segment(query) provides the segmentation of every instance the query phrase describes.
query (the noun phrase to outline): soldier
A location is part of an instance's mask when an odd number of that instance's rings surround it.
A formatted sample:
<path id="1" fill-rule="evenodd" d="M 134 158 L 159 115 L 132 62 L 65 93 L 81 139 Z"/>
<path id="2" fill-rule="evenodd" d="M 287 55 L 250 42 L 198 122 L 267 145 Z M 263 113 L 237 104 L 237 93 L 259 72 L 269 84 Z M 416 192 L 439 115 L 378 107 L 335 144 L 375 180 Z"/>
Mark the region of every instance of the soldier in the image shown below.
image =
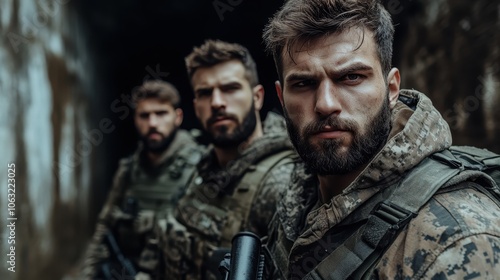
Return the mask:
<path id="1" fill-rule="evenodd" d="M 164 220 L 184 191 L 187 181 L 201 158 L 202 148 L 187 130 L 179 129 L 183 119 L 183 110 L 179 108 L 180 98 L 177 89 L 169 83 L 161 80 L 148 80 L 134 90 L 132 94 L 133 105 L 135 109 L 134 120 L 140 139 L 138 147 L 134 154 L 120 161 L 119 168 L 115 175 L 112 189 L 100 214 L 93 238 L 85 254 L 81 273 L 82 279 L 114 279 L 118 275 L 131 277 L 131 274 L 138 273 L 137 279 L 146 279 L 158 277 L 160 251 L 153 226 L 157 220 Z M 108 240 L 109 232 L 113 234 L 121 254 L 129 261 L 135 272 L 130 271 L 127 263 L 120 263 Z"/>
<path id="2" fill-rule="evenodd" d="M 275 86 L 282 105 L 291 140 L 304 162 L 304 168 L 298 168 L 292 177 L 292 185 L 278 208 L 271 225 L 268 246 L 275 262 L 268 262 L 269 278 L 304 279 L 358 279 L 363 276 L 367 279 L 495 279 L 500 275 L 500 214 L 496 203 L 481 188 L 494 188 L 493 180 L 481 172 L 465 170 L 452 177 L 415 212 L 407 211 L 413 200 L 420 201 L 418 194 L 426 189 L 418 181 L 431 182 L 421 167 L 432 160 L 431 154 L 448 152 L 452 139 L 449 127 L 426 95 L 414 90 L 400 90 L 400 74 L 398 69 L 391 67 L 392 45 L 394 29 L 390 15 L 377 0 L 288 0 L 266 26 L 263 36 L 268 50 L 274 57 L 279 78 Z M 388 235 L 379 239 L 383 224 L 393 223 L 392 232 L 402 228 L 391 243 Z M 396 195 L 404 201 L 399 208 L 391 204 L 378 204 Z M 357 228 L 373 229 L 358 236 Z M 366 261 L 372 261 L 370 265 L 359 270 L 357 265 L 365 265 Z M 432 177 L 441 180 L 440 172 L 433 172 Z M 401 183 L 409 177 L 415 185 Z M 403 213 L 407 220 L 396 218 Z M 410 189 L 402 195 L 400 189 Z"/>
<path id="3" fill-rule="evenodd" d="M 194 93 L 194 105 L 195 113 L 211 142 L 208 152 L 197 166 L 197 172 L 190 183 L 185 196 L 181 198 L 175 210 L 175 215 L 167 224 L 164 250 L 166 261 L 166 276 L 170 279 L 214 279 L 221 278 L 217 268 L 224 255 L 230 249 L 232 237 L 241 230 L 250 231 L 260 236 L 266 235 L 267 227 L 283 189 L 287 186 L 294 161 L 298 159 L 288 138 L 283 117 L 270 111 L 266 116 L 265 123 L 261 124 L 259 111 L 263 106 L 264 92 L 263 86 L 259 84 L 255 62 L 246 48 L 240 45 L 216 40 L 206 40 L 203 45 L 194 48 L 186 59 L 187 70 Z"/>

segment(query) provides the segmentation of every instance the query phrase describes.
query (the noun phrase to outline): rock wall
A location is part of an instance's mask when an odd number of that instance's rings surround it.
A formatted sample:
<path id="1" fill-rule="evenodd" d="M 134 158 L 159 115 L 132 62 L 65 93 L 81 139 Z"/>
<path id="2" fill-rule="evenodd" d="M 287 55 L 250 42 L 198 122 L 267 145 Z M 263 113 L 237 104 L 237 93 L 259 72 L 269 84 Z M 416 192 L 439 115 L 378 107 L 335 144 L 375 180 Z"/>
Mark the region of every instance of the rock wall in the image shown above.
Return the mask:
<path id="1" fill-rule="evenodd" d="M 12 227 L 1 226 L 0 258 L 1 264 L 0 279 L 60 279 L 70 265 L 75 262 L 89 232 L 89 223 L 93 214 L 89 209 L 91 186 L 99 183 L 100 179 L 95 177 L 98 143 L 88 135 L 95 125 L 89 113 L 93 104 L 99 101 L 99 90 L 93 74 L 94 67 L 92 56 L 88 50 L 86 31 L 80 21 L 70 0 L 2 0 L 0 7 L 0 100 L 0 142 L 2 146 L 0 161 L 0 221 Z M 15 189 L 15 193 L 7 188 Z"/>
<path id="2" fill-rule="evenodd" d="M 452 0 L 442 0 L 398 1 L 386 1 L 394 17 L 399 35 L 397 45 L 401 50 L 395 60 L 402 72 L 402 87 L 417 89 L 428 94 L 450 125 L 453 133 L 455 144 L 483 146 L 496 152 L 500 152 L 500 102 L 500 1 L 480 0 L 476 1 Z"/>

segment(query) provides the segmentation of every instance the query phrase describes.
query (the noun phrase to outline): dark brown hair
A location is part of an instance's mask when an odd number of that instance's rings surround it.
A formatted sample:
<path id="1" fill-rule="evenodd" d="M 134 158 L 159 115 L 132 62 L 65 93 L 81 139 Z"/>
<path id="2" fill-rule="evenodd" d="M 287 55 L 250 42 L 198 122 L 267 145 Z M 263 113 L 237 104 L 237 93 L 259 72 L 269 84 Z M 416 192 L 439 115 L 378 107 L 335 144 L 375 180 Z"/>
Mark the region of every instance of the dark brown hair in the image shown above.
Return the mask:
<path id="1" fill-rule="evenodd" d="M 180 104 L 180 98 L 178 90 L 170 83 L 165 81 L 159 80 L 145 80 L 142 85 L 135 88 L 132 92 L 132 99 L 135 106 L 140 100 L 148 98 L 156 98 L 161 101 L 170 103 L 174 108 L 179 108 Z"/>
<path id="2" fill-rule="evenodd" d="M 235 43 L 230 43 L 218 40 L 212 40 L 208 39 L 201 46 L 193 48 L 193 50 L 185 59 L 188 75 L 190 79 L 198 68 L 205 67 L 210 67 L 214 65 L 235 59 L 241 61 L 245 69 L 245 75 L 251 87 L 253 87 L 259 84 L 256 65 L 247 48 Z"/>
<path id="3" fill-rule="evenodd" d="M 265 27 L 263 36 L 267 50 L 274 58 L 280 80 L 283 84 L 282 69 L 283 57 L 286 53 L 291 56 L 291 47 L 298 42 L 304 42 L 308 40 L 344 31 L 353 27 L 360 27 L 365 28 L 373 32 L 378 54 L 384 74 L 388 73 L 391 68 L 394 28 L 390 15 L 378 0 L 288 0 L 273 16 Z"/>

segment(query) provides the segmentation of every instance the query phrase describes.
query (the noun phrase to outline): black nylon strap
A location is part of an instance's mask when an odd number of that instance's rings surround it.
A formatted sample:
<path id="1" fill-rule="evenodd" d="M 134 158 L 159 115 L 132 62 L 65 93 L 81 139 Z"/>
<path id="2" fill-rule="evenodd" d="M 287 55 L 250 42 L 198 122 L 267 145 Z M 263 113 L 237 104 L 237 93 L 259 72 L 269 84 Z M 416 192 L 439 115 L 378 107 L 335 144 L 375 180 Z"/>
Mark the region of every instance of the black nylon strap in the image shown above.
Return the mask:
<path id="1" fill-rule="evenodd" d="M 420 209 L 444 183 L 460 172 L 460 168 L 450 168 L 450 166 L 427 157 L 410 173 L 402 180 L 388 199 L 378 205 L 370 215 L 366 224 L 359 229 L 329 255 L 316 267 L 303 279 L 361 279 L 365 273 L 372 267 L 386 249 Z"/>

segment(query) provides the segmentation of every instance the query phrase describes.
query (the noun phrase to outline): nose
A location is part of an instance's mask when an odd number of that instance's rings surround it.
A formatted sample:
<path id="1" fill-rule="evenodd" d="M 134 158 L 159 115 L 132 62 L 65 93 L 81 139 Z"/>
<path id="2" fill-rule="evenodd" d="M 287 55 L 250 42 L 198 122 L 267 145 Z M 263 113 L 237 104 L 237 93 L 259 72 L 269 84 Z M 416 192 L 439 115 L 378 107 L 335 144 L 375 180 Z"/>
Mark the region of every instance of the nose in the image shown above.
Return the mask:
<path id="1" fill-rule="evenodd" d="M 156 127 L 158 123 L 158 119 L 156 115 L 157 114 L 150 114 L 149 116 L 148 123 L 150 127 Z"/>
<path id="2" fill-rule="evenodd" d="M 223 93 L 217 88 L 215 88 L 212 93 L 211 106 L 214 110 L 215 109 L 225 108 L 226 104 L 226 102 Z"/>
<path id="3" fill-rule="evenodd" d="M 338 93 L 336 88 L 334 84 L 330 81 L 323 81 L 319 86 L 317 90 L 316 98 L 315 111 L 318 115 L 322 117 L 326 117 L 333 114 L 340 114 L 342 108 L 338 98 Z"/>

